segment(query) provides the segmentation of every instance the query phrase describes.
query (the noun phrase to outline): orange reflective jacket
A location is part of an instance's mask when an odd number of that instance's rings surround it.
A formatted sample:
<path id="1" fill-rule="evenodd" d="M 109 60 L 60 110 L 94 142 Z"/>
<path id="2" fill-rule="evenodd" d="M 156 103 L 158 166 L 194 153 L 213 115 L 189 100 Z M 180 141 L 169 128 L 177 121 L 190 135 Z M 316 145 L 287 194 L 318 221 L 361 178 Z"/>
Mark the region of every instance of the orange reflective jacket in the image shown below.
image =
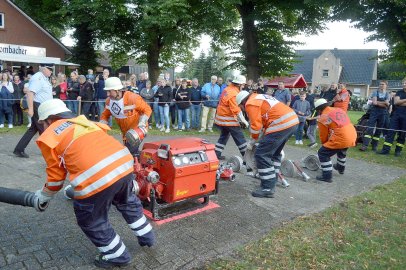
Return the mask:
<path id="1" fill-rule="evenodd" d="M 252 139 L 258 139 L 260 133 L 263 129 L 264 134 L 267 134 L 284 130 L 295 125 L 299 123 L 298 117 L 294 111 L 289 107 L 271 96 L 263 94 L 251 94 L 245 106 L 246 112 L 250 121 L 250 131 Z"/>
<path id="2" fill-rule="evenodd" d="M 357 133 L 347 114 L 342 109 L 338 108 L 326 107 L 323 111 L 318 120 L 318 124 L 320 136 L 320 139 L 324 147 L 332 149 L 341 149 L 355 146 L 356 144 Z"/>
<path id="3" fill-rule="evenodd" d="M 150 107 L 143 99 L 140 95 L 127 91 L 125 91 L 122 99 L 118 100 L 112 100 L 109 98 L 107 98 L 106 103 L 106 107 L 101 116 L 100 120 L 106 124 L 110 116 L 114 117 L 124 137 L 128 129 L 133 129 L 138 127 L 139 119 L 141 115 L 147 115 L 149 118 L 152 112 Z"/>
<path id="4" fill-rule="evenodd" d="M 222 126 L 240 126 L 240 125 L 237 119 L 237 115 L 241 110 L 238 106 L 236 102 L 236 97 L 240 90 L 237 86 L 231 84 L 224 89 L 220 97 L 219 104 L 217 108 L 215 119 L 215 124 Z"/>
<path id="5" fill-rule="evenodd" d="M 333 106 L 339 108 L 340 108 L 344 111 L 347 112 L 350 99 L 350 97 L 349 93 L 346 88 L 344 88 L 334 97 L 333 102 Z"/>
<path id="6" fill-rule="evenodd" d="M 48 193 L 57 193 L 63 186 L 67 173 L 69 173 L 69 179 L 70 183 L 74 188 L 74 198 L 81 199 L 89 197 L 105 189 L 133 171 L 133 158 L 127 148 L 105 132 L 110 128 L 102 123 L 95 123 L 87 120 L 83 115 L 75 118 L 59 120 L 50 125 L 37 140 L 38 145 L 46 162 L 47 182 L 44 188 Z"/>

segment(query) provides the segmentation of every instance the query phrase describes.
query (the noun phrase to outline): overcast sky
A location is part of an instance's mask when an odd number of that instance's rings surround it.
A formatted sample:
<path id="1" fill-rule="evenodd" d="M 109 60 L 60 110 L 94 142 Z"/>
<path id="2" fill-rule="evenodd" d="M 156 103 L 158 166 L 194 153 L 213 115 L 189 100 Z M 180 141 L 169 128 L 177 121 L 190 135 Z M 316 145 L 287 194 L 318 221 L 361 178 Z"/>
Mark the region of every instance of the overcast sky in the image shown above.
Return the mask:
<path id="1" fill-rule="evenodd" d="M 335 49 L 333 48 L 342 49 L 379 49 L 377 50 L 387 49 L 387 45 L 385 43 L 376 41 L 365 43 L 365 38 L 369 35 L 366 32 L 353 28 L 349 22 L 333 22 L 327 24 L 327 28 L 324 32 L 314 36 L 299 36 L 295 39 L 304 43 L 304 44 L 296 47 L 295 49 Z M 208 51 L 210 44 L 210 39 L 206 36 L 201 39 L 201 46 L 194 53 L 196 57 L 200 54 L 201 50 Z M 68 36 L 61 39 L 63 43 L 68 46 L 72 46 L 74 41 Z"/>
<path id="2" fill-rule="evenodd" d="M 327 28 L 324 32 L 311 36 L 300 35 L 293 39 L 305 43 L 302 45 L 296 46 L 295 49 L 335 49 L 333 48 L 342 49 L 379 49 L 377 50 L 387 49 L 386 43 L 377 41 L 365 43 L 365 39 L 369 36 L 369 34 L 361 30 L 355 28 L 348 22 L 333 22 L 327 24 Z M 199 49 L 194 53 L 196 58 L 200 54 L 201 50 L 207 51 L 210 46 L 210 38 L 206 37 L 202 41 Z"/>

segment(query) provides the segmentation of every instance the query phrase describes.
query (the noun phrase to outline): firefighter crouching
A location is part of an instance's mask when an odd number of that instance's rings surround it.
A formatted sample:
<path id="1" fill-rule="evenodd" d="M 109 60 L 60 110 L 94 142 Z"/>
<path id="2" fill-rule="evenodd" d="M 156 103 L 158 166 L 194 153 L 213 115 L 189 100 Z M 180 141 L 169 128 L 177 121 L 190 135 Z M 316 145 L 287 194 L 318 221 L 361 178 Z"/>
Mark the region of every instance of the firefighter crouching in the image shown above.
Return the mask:
<path id="1" fill-rule="evenodd" d="M 94 262 L 96 266 L 104 268 L 127 265 L 130 261 L 130 255 L 119 235 L 115 233 L 108 219 L 108 210 L 113 204 L 124 218 L 136 236 L 141 246 L 150 246 L 154 244 L 155 238 L 152 228 L 143 213 L 143 208 L 139 199 L 132 191 L 134 178 L 133 171 L 133 158 L 128 149 L 105 132 L 110 129 L 106 124 L 90 122 L 84 115 L 76 117 L 60 99 L 53 99 L 43 102 L 38 109 L 40 123 L 44 126 L 45 132 L 38 138 L 37 143 L 47 164 L 47 180 L 43 188 L 35 192 L 41 203 L 48 202 L 63 186 L 67 173 L 69 173 L 69 180 L 74 189 L 73 206 L 78 225 L 89 239 L 98 249 L 100 253 L 96 258 Z"/>
<path id="2" fill-rule="evenodd" d="M 329 107 L 326 99 L 318 99 L 315 103 L 315 109 L 318 111 L 320 116 L 318 120 L 319 135 L 322 145 L 318 152 L 318 156 L 320 161 L 322 171 L 322 175 L 315 178 L 318 180 L 332 183 L 332 169 L 337 170 L 340 174 L 344 174 L 346 159 L 346 152 L 349 147 L 354 147 L 356 144 L 357 133 L 348 116 L 342 109 Z M 337 163 L 332 166 L 331 157 L 337 153 Z"/>
<path id="3" fill-rule="evenodd" d="M 273 198 L 274 196 L 277 179 L 281 163 L 281 152 L 286 142 L 296 130 L 299 123 L 296 113 L 290 108 L 273 97 L 262 94 L 250 94 L 246 91 L 242 91 L 236 97 L 237 103 L 243 111 L 247 113 L 250 123 L 249 129 L 251 138 L 247 145 L 247 149 L 251 150 L 257 141 L 261 132 L 264 134 L 260 140 L 255 152 L 255 159 L 261 183 L 261 187 L 251 193 L 253 197 L 262 197 Z"/>
<path id="4" fill-rule="evenodd" d="M 107 124 L 111 115 L 114 117 L 120 129 L 123 136 L 123 140 L 125 145 L 130 151 L 134 155 L 138 153 L 138 148 L 142 140 L 147 135 L 147 124 L 152 111 L 149 105 L 145 102 L 141 96 L 127 90 L 122 84 L 120 79 L 116 77 L 111 77 L 107 79 L 106 78 L 104 90 L 107 91 L 107 97 L 105 109 L 101 115 L 100 122 Z"/>
<path id="5" fill-rule="evenodd" d="M 230 85 L 225 88 L 220 97 L 215 118 L 215 123 L 221 131 L 220 136 L 215 146 L 216 155 L 219 160 L 223 160 L 226 158 L 221 155 L 225 147 L 230 136 L 231 135 L 238 148 L 241 155 L 244 156 L 247 145 L 244 135 L 240 126 L 247 128 L 249 125 L 244 116 L 236 101 L 236 96 L 240 91 L 240 87 L 246 83 L 246 79 L 245 76 L 239 75 L 234 79 Z"/>

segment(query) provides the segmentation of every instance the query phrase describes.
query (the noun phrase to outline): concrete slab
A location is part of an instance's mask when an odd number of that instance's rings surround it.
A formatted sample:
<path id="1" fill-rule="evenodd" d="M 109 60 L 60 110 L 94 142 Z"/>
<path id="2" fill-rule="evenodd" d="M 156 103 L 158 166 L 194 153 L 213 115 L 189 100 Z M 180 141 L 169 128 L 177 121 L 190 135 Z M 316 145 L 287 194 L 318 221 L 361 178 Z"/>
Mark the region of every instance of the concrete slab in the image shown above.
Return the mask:
<path id="1" fill-rule="evenodd" d="M 160 225 L 153 224 L 158 241 L 154 248 L 141 248 L 118 212 L 112 209 L 110 216 L 111 222 L 133 256 L 133 263 L 127 269 L 190 269 L 200 267 L 209 260 L 231 254 L 236 248 L 261 237 L 267 232 L 282 222 L 290 220 L 295 217 L 321 211 L 337 202 L 370 189 L 377 185 L 388 183 L 406 173 L 406 170 L 381 166 L 348 158 L 347 172 L 343 175 L 334 172 L 334 182 L 330 184 L 313 181 L 305 182 L 298 177 L 288 179 L 290 187 L 277 189 L 276 199 L 261 199 L 251 197 L 250 193 L 255 186 L 259 185 L 259 180 L 238 173 L 235 182 L 221 182 L 219 194 L 211 199 L 221 207 L 192 216 Z M 95 269 L 92 262 L 98 251 L 76 225 L 71 202 L 64 199 L 60 192 L 45 213 L 38 213 L 34 209 L 0 203 L 0 269 Z M 33 141 L 25 151 L 30 155 L 29 159 L 17 158 L 11 153 L 20 136 L 0 134 L 0 186 L 25 190 L 34 191 L 41 187 L 45 180 L 45 164 L 41 155 Z M 299 160 L 306 155 L 317 151 L 287 146 L 285 150 L 287 159 Z M 224 154 L 229 157 L 238 153 L 235 145 L 230 139 Z M 213 143 L 217 142 L 217 135 L 204 137 Z M 163 139 L 169 137 L 149 136 L 147 141 Z M 315 172 L 309 172 L 314 178 Z"/>

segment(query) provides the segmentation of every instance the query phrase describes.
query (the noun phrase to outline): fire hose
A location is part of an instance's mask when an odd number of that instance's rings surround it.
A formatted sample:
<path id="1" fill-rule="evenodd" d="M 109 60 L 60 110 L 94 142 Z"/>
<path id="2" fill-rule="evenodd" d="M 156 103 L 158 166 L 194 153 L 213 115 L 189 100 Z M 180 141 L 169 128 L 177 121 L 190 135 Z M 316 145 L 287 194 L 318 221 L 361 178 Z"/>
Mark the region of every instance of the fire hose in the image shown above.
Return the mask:
<path id="1" fill-rule="evenodd" d="M 0 187 L 0 202 L 9 203 L 7 204 L 26 206 L 35 208 L 37 211 L 41 212 L 45 211 L 48 206 L 48 203 L 40 204 L 39 202 L 39 198 L 32 192 L 25 191 Z"/>

